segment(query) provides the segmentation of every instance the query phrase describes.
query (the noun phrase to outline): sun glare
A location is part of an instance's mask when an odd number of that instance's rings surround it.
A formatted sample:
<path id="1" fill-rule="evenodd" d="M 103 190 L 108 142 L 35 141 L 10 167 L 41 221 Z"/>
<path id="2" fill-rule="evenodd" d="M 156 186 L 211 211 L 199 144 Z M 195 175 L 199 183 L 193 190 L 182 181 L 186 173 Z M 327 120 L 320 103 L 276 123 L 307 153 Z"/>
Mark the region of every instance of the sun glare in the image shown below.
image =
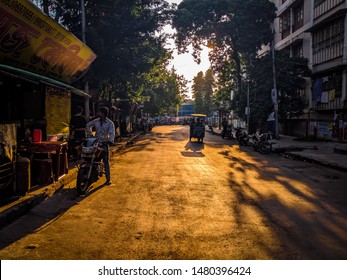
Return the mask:
<path id="1" fill-rule="evenodd" d="M 201 71 L 205 73 L 210 67 L 210 63 L 208 57 L 208 48 L 202 45 L 202 50 L 200 55 L 201 61 L 199 64 L 195 62 L 192 55 L 193 51 L 192 45 L 188 47 L 188 52 L 183 54 L 178 54 L 174 41 L 170 40 L 167 45 L 169 49 L 173 50 L 173 58 L 169 66 L 170 70 L 173 66 L 176 70 L 177 74 L 182 75 L 188 82 L 189 92 L 188 94 L 189 98 L 192 98 L 192 94 L 191 89 L 193 82 L 194 77 Z M 174 33 L 174 30 L 169 26 L 164 27 L 164 32 L 170 34 Z M 168 0 L 169 3 L 179 4 L 183 0 Z"/>

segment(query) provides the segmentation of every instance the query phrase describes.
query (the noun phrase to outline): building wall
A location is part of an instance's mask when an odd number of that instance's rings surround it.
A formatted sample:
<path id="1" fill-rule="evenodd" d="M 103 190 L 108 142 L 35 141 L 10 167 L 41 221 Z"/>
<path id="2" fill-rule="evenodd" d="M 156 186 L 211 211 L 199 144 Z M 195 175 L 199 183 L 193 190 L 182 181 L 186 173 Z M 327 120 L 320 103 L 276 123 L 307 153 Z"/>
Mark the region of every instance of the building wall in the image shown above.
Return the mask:
<path id="1" fill-rule="evenodd" d="M 194 113 L 194 102 L 192 101 L 186 101 L 179 107 L 178 116 L 179 117 L 187 117 Z"/>
<path id="2" fill-rule="evenodd" d="M 346 101 L 346 85 L 347 45 L 346 38 L 347 30 L 346 25 L 347 21 L 346 14 L 347 0 L 279 0 L 273 1 L 277 7 L 277 17 L 274 23 L 275 35 L 275 48 L 279 50 L 282 49 L 289 49 L 292 56 L 302 56 L 309 59 L 312 72 L 312 77 L 308 79 L 305 94 L 308 103 L 308 107 L 305 114 L 298 119 L 287 122 L 287 126 L 290 127 L 289 132 L 294 135 L 302 134 L 304 125 L 308 126 L 312 122 L 324 122 L 328 123 L 328 127 L 334 129 L 338 119 L 342 117 L 347 125 Z M 331 133 L 330 138 L 338 137 L 338 135 Z M 306 134 L 310 134 L 310 129 L 306 129 Z"/>

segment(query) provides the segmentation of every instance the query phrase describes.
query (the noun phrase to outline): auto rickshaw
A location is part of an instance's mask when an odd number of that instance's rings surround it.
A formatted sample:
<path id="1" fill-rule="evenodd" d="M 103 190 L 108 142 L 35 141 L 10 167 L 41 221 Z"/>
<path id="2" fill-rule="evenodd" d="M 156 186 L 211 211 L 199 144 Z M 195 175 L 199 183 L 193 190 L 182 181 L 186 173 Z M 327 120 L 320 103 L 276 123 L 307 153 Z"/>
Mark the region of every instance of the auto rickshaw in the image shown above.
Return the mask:
<path id="1" fill-rule="evenodd" d="M 203 142 L 203 139 L 205 135 L 205 126 L 203 122 L 201 122 L 201 118 L 203 118 L 207 116 L 204 114 L 191 114 L 192 117 L 194 117 L 194 123 L 193 121 L 190 125 L 190 140 L 191 142 L 192 138 L 197 138 L 198 142 Z M 195 120 L 196 118 L 196 122 Z"/>

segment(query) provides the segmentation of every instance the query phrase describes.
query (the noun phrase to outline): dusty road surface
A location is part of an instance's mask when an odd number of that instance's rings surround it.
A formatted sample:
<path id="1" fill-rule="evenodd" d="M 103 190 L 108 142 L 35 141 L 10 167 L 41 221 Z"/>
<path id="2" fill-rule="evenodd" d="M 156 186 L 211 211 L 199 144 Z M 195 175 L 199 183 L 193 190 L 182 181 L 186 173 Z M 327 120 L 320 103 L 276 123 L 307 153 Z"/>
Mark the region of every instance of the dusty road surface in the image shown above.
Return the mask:
<path id="1" fill-rule="evenodd" d="M 189 142 L 188 127 L 176 126 L 155 127 L 151 133 L 141 138 L 125 152 L 112 158 L 112 186 L 103 186 L 104 178 L 96 183 L 86 196 L 77 197 L 73 184 L 66 187 L 15 222 L 0 231 L 0 259 L 153 259 L 312 259 L 347 259 L 347 215 L 346 190 L 347 174 L 307 163 L 285 159 L 277 155 L 262 155 L 244 147 L 240 148 L 235 142 L 207 133 L 203 143 Z"/>

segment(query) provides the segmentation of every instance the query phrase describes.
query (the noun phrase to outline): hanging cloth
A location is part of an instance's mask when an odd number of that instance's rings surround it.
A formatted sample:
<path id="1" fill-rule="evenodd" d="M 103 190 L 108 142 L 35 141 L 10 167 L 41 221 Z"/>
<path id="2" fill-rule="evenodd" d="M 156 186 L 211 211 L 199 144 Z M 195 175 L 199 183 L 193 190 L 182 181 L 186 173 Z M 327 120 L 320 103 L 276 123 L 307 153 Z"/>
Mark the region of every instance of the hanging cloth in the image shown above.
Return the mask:
<path id="1" fill-rule="evenodd" d="M 335 100 L 336 92 L 336 90 L 335 89 L 331 89 L 330 91 L 329 89 L 329 101 L 331 101 Z"/>
<path id="2" fill-rule="evenodd" d="M 321 96 L 322 90 L 323 80 L 321 79 L 316 79 L 315 81 L 314 79 L 312 90 L 312 100 L 317 102 L 321 100 Z"/>
<path id="3" fill-rule="evenodd" d="M 323 91 L 321 94 L 321 101 L 320 99 L 321 103 L 327 103 L 329 102 L 328 91 Z"/>

